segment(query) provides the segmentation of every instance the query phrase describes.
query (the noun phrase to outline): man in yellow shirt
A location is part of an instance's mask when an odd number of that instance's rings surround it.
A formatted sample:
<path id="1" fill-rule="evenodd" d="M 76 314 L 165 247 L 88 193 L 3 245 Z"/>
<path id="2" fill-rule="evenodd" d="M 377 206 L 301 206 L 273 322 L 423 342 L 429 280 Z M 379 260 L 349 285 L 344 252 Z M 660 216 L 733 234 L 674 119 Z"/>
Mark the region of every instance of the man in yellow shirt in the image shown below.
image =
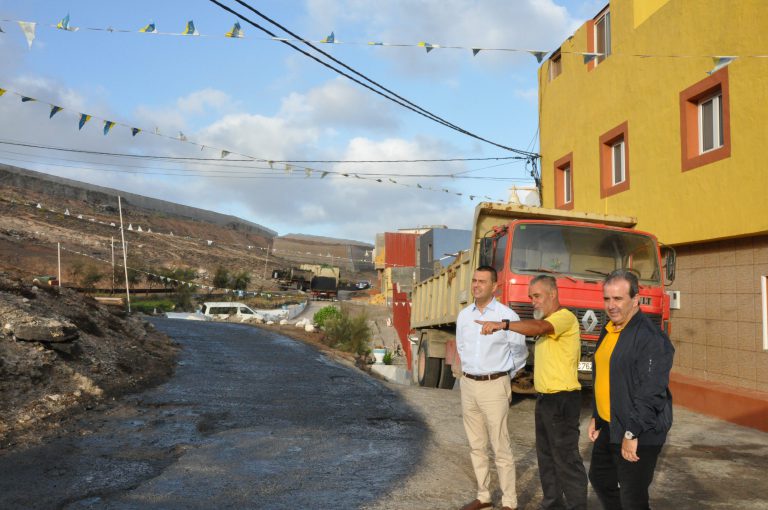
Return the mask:
<path id="1" fill-rule="evenodd" d="M 535 415 L 537 457 L 543 493 L 542 509 L 587 509 L 587 475 L 578 449 L 581 400 L 581 386 L 578 380 L 578 363 L 580 356 L 580 337 L 578 321 L 574 314 L 560 305 L 556 281 L 551 275 L 539 275 L 530 281 L 529 294 L 534 310 L 534 320 L 491 322 L 476 321 L 483 325 L 483 334 L 490 334 L 500 329 L 505 329 L 536 338 L 534 357 L 534 386 L 537 392 Z"/>
<path id="2" fill-rule="evenodd" d="M 590 466 L 589 478 L 604 508 L 610 510 L 644 510 L 649 508 L 649 490 L 658 457 L 672 424 L 672 398 L 668 388 L 670 371 L 673 363 L 674 348 L 666 334 L 639 309 L 639 283 L 636 275 L 626 269 L 617 269 L 606 277 L 603 285 L 605 309 L 610 320 L 603 329 L 596 347 L 594 366 L 594 413 L 588 428 L 589 439 L 594 442 Z"/>

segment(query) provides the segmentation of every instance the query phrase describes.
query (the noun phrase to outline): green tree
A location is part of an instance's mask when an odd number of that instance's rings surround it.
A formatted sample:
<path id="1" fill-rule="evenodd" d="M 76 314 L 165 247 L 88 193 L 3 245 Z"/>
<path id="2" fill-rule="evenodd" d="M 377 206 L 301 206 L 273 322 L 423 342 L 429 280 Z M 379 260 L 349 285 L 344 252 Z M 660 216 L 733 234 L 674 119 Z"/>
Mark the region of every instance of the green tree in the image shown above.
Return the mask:
<path id="1" fill-rule="evenodd" d="M 228 270 L 222 266 L 219 266 L 216 270 L 213 280 L 213 285 L 215 288 L 219 288 L 223 289 L 228 287 L 230 282 L 230 275 Z"/>
<path id="2" fill-rule="evenodd" d="M 89 265 L 84 271 L 81 280 L 81 286 L 91 292 L 95 290 L 95 285 L 104 278 L 105 275 L 98 270 L 95 266 Z"/>
<path id="3" fill-rule="evenodd" d="M 246 290 L 248 285 L 251 283 L 251 274 L 244 270 L 237 273 L 232 276 L 232 285 L 235 290 Z"/>

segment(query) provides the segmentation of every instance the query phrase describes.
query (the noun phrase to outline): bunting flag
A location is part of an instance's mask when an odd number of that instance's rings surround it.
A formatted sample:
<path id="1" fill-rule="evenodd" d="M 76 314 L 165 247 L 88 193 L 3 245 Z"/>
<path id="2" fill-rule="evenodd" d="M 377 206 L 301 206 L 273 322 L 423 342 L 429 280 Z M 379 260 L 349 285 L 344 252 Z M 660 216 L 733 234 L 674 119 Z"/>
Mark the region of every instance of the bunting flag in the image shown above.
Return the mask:
<path id="1" fill-rule="evenodd" d="M 425 48 L 427 53 L 428 53 L 438 46 L 433 45 L 429 43 L 425 42 L 421 41 L 423 42 L 419 42 L 417 46 Z"/>
<path id="2" fill-rule="evenodd" d="M 27 41 L 30 49 L 35 38 L 36 22 L 18 21 L 19 26 L 24 34 Z"/>
<path id="3" fill-rule="evenodd" d="M 243 38 L 243 32 L 239 23 L 240 22 L 235 22 L 233 27 L 230 31 L 225 34 L 225 37 L 232 38 Z"/>
<path id="4" fill-rule="evenodd" d="M 69 12 L 56 26 L 57 29 L 73 32 L 79 31 L 79 27 L 71 27 L 69 23 L 70 23 L 70 17 Z"/>
<path id="5" fill-rule="evenodd" d="M 6 89 L 4 89 L 0 88 L 0 96 L 4 95 L 6 91 Z"/>
<path id="6" fill-rule="evenodd" d="M 223 159 L 227 157 L 230 153 L 230 152 L 226 150 L 222 150 L 221 153 L 221 158 Z"/>
<path id="7" fill-rule="evenodd" d="M 131 132 L 134 137 L 140 132 L 142 131 L 140 130 L 142 129 L 133 127 L 132 129 L 131 127 Z"/>
<path id="8" fill-rule="evenodd" d="M 37 101 L 33 98 L 25 96 L 21 96 L 21 102 L 24 102 Z"/>
<path id="9" fill-rule="evenodd" d="M 106 120 L 107 121 L 104 121 L 103 135 L 107 135 L 111 129 L 115 124 L 115 122 Z"/>
<path id="10" fill-rule="evenodd" d="M 0 33 L 4 33 L 4 29 L 3 31 L 2 26 L 0 26 Z"/>
<path id="11" fill-rule="evenodd" d="M 52 105 L 49 117 L 49 119 L 51 118 L 57 113 L 63 109 L 64 108 L 54 105 Z"/>
<path id="12" fill-rule="evenodd" d="M 83 114 L 80 115 L 79 126 L 79 130 L 81 130 L 86 123 L 91 119 L 91 115 Z"/>
<path id="13" fill-rule="evenodd" d="M 544 51 L 529 50 L 528 52 L 536 58 L 537 61 L 540 65 L 544 57 L 547 53 L 548 52 Z"/>
<path id="14" fill-rule="evenodd" d="M 154 22 L 150 22 L 150 23 L 141 29 L 140 28 L 139 32 L 144 33 L 157 33 L 157 30 L 155 25 Z"/>
<path id="15" fill-rule="evenodd" d="M 200 36 L 198 35 L 200 35 L 195 28 L 194 22 L 191 20 L 189 21 L 188 21 L 185 29 L 182 35 Z"/>
<path id="16" fill-rule="evenodd" d="M 187 137 L 185 136 L 183 132 L 180 131 L 178 137 L 179 141 L 185 142 L 187 141 Z"/>
<path id="17" fill-rule="evenodd" d="M 475 56 L 482 50 L 479 48 L 473 48 L 472 50 L 473 56 Z"/>
<path id="18" fill-rule="evenodd" d="M 334 32 L 331 32 L 332 33 L 320 41 L 321 43 L 334 44 L 335 42 L 335 36 Z"/>
<path id="19" fill-rule="evenodd" d="M 583 62 L 585 65 L 588 64 L 593 61 L 597 57 L 603 55 L 599 53 L 584 53 L 582 54 L 583 58 Z"/>
<path id="20" fill-rule="evenodd" d="M 307 178 L 311 177 L 312 171 L 313 170 L 309 168 L 305 168 L 305 177 Z"/>
<path id="21" fill-rule="evenodd" d="M 732 56 L 717 56 L 712 58 L 715 65 L 713 69 L 706 73 L 710 75 L 733 62 L 738 57 Z"/>

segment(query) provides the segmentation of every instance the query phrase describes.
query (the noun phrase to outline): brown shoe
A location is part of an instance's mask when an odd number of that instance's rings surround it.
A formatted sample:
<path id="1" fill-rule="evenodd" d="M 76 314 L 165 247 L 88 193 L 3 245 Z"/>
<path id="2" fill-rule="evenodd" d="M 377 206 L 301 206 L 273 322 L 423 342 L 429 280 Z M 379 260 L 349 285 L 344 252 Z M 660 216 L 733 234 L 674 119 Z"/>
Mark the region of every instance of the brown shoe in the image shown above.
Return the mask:
<path id="1" fill-rule="evenodd" d="M 476 499 L 460 508 L 463 510 L 479 510 L 484 508 L 488 508 L 492 507 L 493 503 L 489 502 L 484 503 L 479 500 L 480 499 Z"/>

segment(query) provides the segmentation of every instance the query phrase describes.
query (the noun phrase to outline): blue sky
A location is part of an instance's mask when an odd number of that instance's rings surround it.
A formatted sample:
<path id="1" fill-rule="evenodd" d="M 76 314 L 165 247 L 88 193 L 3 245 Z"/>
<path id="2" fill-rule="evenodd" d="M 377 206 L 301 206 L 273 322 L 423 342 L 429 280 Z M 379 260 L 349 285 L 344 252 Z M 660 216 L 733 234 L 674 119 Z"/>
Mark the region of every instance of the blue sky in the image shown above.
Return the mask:
<path id="1" fill-rule="evenodd" d="M 113 2 L 79 0 L 71 1 L 1 1 L 0 19 L 38 22 L 35 40 L 30 50 L 17 23 L 0 20 L 0 87 L 65 107 L 50 121 L 46 104 L 21 102 L 13 93 L 0 97 L 0 140 L 95 151 L 163 156 L 216 158 L 220 148 L 269 160 L 353 160 L 479 158 L 507 156 L 511 153 L 455 132 L 382 99 L 240 21 L 246 38 L 234 40 L 223 37 L 237 19 L 211 2 L 151 1 Z M 533 185 L 523 162 L 484 161 L 394 164 L 307 163 L 310 175 L 296 165 L 291 172 L 268 170 L 264 164 L 234 169 L 213 163 L 197 164 L 83 155 L 0 144 L 0 161 L 61 176 L 236 215 L 284 233 L 296 232 L 372 241 L 376 232 L 443 223 L 453 228 L 470 228 L 475 203 L 467 195 L 507 199 L 509 187 Z M 445 45 L 552 50 L 605 4 L 601 1 L 529 0 L 386 0 L 252 1 L 253 7 L 307 39 L 319 40 L 334 31 L 337 41 L 353 43 L 372 41 L 412 44 L 422 41 Z M 467 130 L 504 145 L 537 152 L 536 60 L 527 53 L 481 51 L 476 57 L 468 50 L 374 47 L 363 44 L 322 45 L 333 56 L 422 107 Z M 171 136 L 183 133 L 188 139 L 216 150 L 142 133 L 135 137 L 119 125 L 106 137 L 97 118 L 78 131 L 76 115 L 81 112 Z M 137 30 L 152 21 L 160 32 L 181 32 L 189 19 L 204 37 L 139 34 Z M 371 178 L 336 177 L 334 172 L 388 174 L 380 184 Z M 71 33 L 50 28 L 68 13 L 78 32 Z M 286 35 L 251 12 L 250 17 L 281 36 Z M 431 177 L 462 172 L 477 179 Z M 86 30 L 111 27 L 134 31 L 126 33 Z M 233 0 L 221 2 L 243 12 L 249 12 Z"/>

